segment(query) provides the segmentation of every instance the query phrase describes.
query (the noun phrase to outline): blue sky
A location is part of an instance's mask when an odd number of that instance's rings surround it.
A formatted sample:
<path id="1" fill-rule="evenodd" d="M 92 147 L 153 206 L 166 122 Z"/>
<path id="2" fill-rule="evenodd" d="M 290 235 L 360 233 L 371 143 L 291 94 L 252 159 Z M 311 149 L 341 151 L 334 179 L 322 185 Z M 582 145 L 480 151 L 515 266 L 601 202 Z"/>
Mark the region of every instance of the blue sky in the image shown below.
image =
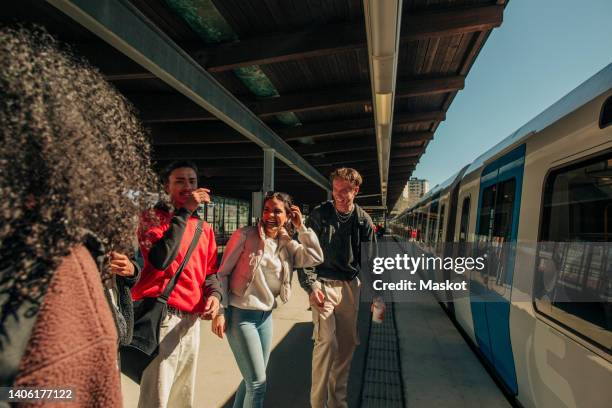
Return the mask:
<path id="1" fill-rule="evenodd" d="M 443 181 L 484 152 L 600 70 L 612 62 L 612 0 L 510 0 L 505 10 L 503 24 L 492 32 L 467 76 L 465 89 L 459 92 L 447 113 L 447 118 L 437 129 L 434 140 L 430 142 L 413 175 L 430 181 L 430 188 Z"/>

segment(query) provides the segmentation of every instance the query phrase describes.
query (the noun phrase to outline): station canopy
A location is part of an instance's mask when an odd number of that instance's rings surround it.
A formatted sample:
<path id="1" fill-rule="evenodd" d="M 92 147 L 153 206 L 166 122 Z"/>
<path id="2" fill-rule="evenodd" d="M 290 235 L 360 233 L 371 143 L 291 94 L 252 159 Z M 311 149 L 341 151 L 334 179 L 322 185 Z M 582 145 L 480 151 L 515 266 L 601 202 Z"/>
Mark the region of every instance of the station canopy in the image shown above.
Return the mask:
<path id="1" fill-rule="evenodd" d="M 312 205 L 325 200 L 330 187 L 328 176 L 332 169 L 343 166 L 356 168 L 365 176 L 358 203 L 374 208 L 394 205 L 457 94 L 464 86 L 466 76 L 493 28 L 501 25 L 505 2 L 492 0 L 207 0 L 48 0 L 22 0 L 2 3 L 1 22 L 34 22 L 44 27 L 90 61 L 135 106 L 151 136 L 155 165 L 161 167 L 175 159 L 190 159 L 199 165 L 200 185 L 209 187 L 214 194 L 246 199 L 262 188 L 265 149 L 274 149 L 274 189 L 291 193 L 297 202 Z M 390 97 L 392 112 L 384 112 L 385 94 Z M 399 12 L 389 14 L 389 5 L 401 8 Z M 386 48 L 392 49 L 390 54 L 380 54 Z M 393 119 L 384 126 L 385 117 Z"/>

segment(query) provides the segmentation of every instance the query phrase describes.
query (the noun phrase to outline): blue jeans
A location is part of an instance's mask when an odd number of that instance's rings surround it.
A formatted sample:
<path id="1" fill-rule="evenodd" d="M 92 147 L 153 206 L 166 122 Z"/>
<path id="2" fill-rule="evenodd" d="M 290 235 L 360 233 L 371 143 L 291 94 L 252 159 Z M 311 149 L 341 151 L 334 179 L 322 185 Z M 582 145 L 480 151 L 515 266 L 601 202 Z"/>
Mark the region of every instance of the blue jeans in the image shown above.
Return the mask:
<path id="1" fill-rule="evenodd" d="M 241 372 L 243 379 L 236 393 L 233 408 L 262 408 L 266 389 L 266 370 L 271 350 L 271 343 L 273 327 L 271 315 L 271 311 L 246 310 L 230 306 L 227 311 L 227 337 L 238 366 Z"/>

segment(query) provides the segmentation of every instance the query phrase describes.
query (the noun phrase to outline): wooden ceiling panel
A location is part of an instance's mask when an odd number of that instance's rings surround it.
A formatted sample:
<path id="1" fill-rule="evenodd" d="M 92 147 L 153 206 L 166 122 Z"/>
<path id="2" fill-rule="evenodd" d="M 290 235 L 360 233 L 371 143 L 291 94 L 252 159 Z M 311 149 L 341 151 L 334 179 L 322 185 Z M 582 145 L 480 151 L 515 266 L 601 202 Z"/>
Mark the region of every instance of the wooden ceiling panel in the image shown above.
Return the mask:
<path id="1" fill-rule="evenodd" d="M 322 2 L 315 0 L 253 0 L 249 1 L 233 0 L 213 0 L 215 6 L 240 37 L 259 35 L 272 32 L 288 31 L 298 28 L 306 28 L 313 25 L 319 25 L 341 21 L 363 21 L 363 8 L 360 0 L 327 0 Z"/>
<path id="2" fill-rule="evenodd" d="M 261 67 L 275 85 L 280 93 L 320 88 L 341 86 L 345 84 L 360 83 L 370 84 L 367 49 L 352 49 L 330 55 L 309 57 L 299 60 L 266 65 Z"/>
<path id="3" fill-rule="evenodd" d="M 199 42 L 200 38 L 183 19 L 173 12 L 164 0 L 128 0 L 133 4 L 158 27 L 164 31 L 168 36 L 178 43 L 185 42 Z"/>
<path id="4" fill-rule="evenodd" d="M 436 0 L 435 2 L 431 0 L 409 0 L 408 2 L 404 1 L 404 10 L 418 11 L 422 11 L 440 9 L 446 9 L 454 7 L 465 6 L 470 6 L 485 5 L 496 4 L 495 0 Z"/>
<path id="5" fill-rule="evenodd" d="M 303 125 L 311 123 L 332 121 L 335 120 L 348 119 L 365 115 L 368 115 L 365 105 L 363 106 L 350 106 L 336 107 L 324 110 L 304 112 L 297 113 L 297 115 Z M 372 113 L 368 114 L 372 116 Z"/>
<path id="6" fill-rule="evenodd" d="M 213 77 L 225 87 L 228 91 L 234 95 L 238 96 L 245 95 L 252 95 L 252 94 L 248 87 L 235 75 L 233 71 L 224 71 L 218 72 L 211 73 Z"/>
<path id="7" fill-rule="evenodd" d="M 212 74 L 214 78 L 255 113 L 325 176 L 337 166 L 352 166 L 363 172 L 366 182 L 361 191 L 373 194 L 380 193 L 368 59 L 362 0 L 213 0 L 214 4 L 237 35 L 240 41 L 211 46 L 204 43 L 181 17 L 168 7 L 165 0 L 129 0 L 158 27 Z M 458 90 L 463 88 L 465 77 L 492 29 L 500 25 L 505 1 L 491 0 L 404 0 L 400 46 L 389 180 L 389 205 L 394 204 L 407 178 L 411 175 Z M 204 182 L 214 188 L 214 193 L 250 199 L 250 191 L 260 189 L 263 163 L 261 149 L 153 76 L 148 72 L 46 3 L 25 0 L 7 5 L 1 20 L 6 21 L 17 16 L 43 24 L 62 40 L 76 43 L 78 53 L 86 56 L 133 102 L 150 128 L 157 169 L 173 159 L 191 158 L 198 161 Z M 311 203 L 325 200 L 325 192 L 277 160 L 277 187 Z M 258 65 L 279 93 L 279 97 L 266 100 L 257 99 L 232 71 L 236 68 Z M 301 123 L 297 126 L 281 125 L 278 113 L 294 112 Z M 432 83 L 447 80 L 447 89 L 442 85 L 435 90 Z M 379 197 L 363 198 L 370 203 L 380 203 Z"/>
<path id="8" fill-rule="evenodd" d="M 405 112 L 426 111 L 433 111 L 442 109 L 445 101 L 448 96 L 448 92 L 444 94 L 440 94 L 423 96 L 408 98 L 400 98 L 395 100 L 395 111 L 394 116 Z"/>

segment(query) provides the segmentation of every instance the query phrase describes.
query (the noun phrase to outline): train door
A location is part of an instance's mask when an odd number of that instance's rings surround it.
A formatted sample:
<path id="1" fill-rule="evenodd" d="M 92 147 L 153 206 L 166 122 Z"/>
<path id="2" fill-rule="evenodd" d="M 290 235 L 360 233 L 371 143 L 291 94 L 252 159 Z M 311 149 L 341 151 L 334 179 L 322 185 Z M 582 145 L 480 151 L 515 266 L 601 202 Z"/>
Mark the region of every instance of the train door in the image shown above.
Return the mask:
<path id="1" fill-rule="evenodd" d="M 487 266 L 483 271 L 472 273 L 470 285 L 471 307 L 476 339 L 483 353 L 512 392 L 517 394 L 517 383 L 510 337 L 509 316 L 516 241 L 518 227 L 525 149 L 524 144 L 486 166 L 481 175 L 476 227 L 476 248 L 486 248 Z"/>

